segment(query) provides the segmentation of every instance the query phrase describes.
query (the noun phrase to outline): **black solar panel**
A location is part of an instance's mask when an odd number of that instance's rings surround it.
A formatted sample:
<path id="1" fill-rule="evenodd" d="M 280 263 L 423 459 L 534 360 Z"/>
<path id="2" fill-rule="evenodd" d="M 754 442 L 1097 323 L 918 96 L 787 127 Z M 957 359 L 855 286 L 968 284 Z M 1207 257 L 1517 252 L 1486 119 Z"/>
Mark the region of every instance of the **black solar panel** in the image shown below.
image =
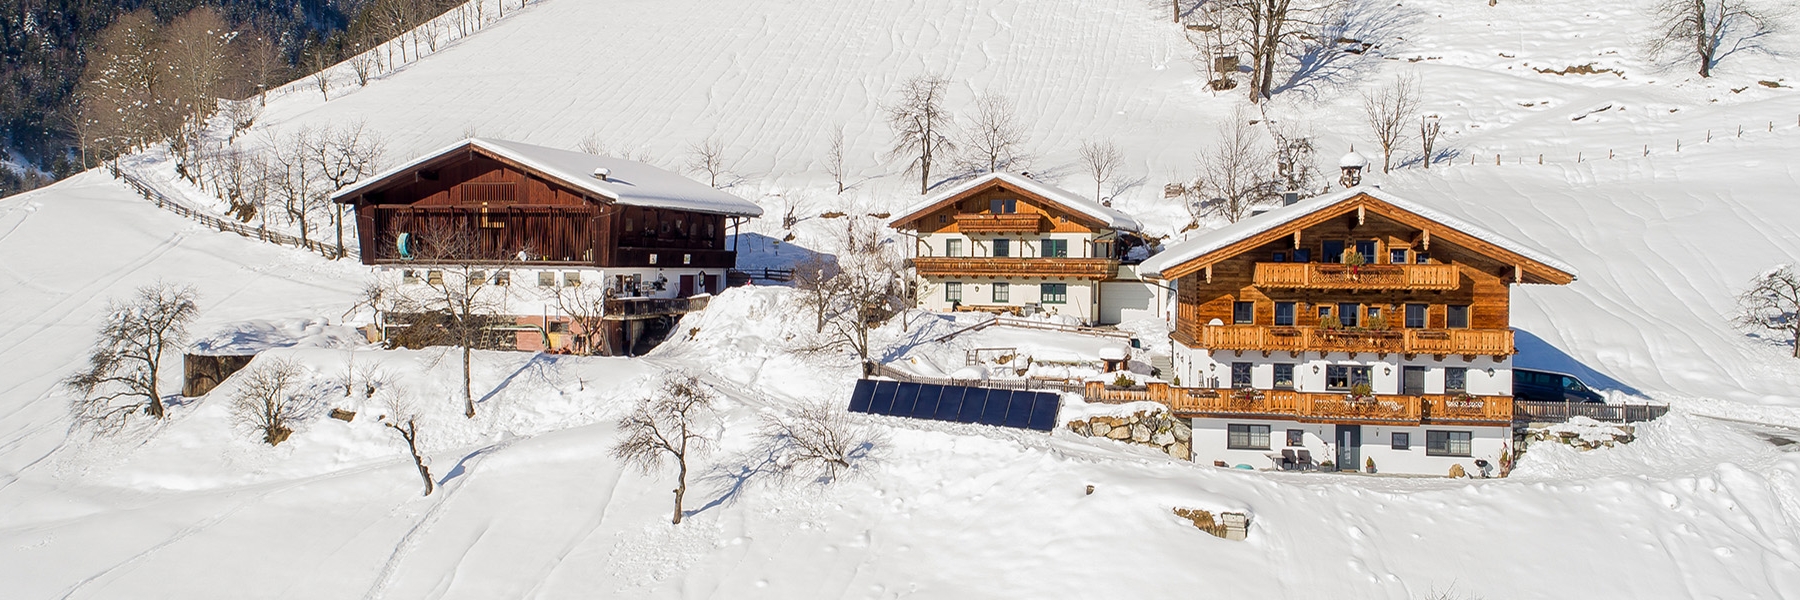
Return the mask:
<path id="1" fill-rule="evenodd" d="M 1060 405 L 1060 395 L 1055 393 L 890 381 L 862 380 L 855 385 L 850 404 L 850 411 L 912 418 L 981 424 L 1048 431 L 1054 429 Z"/>

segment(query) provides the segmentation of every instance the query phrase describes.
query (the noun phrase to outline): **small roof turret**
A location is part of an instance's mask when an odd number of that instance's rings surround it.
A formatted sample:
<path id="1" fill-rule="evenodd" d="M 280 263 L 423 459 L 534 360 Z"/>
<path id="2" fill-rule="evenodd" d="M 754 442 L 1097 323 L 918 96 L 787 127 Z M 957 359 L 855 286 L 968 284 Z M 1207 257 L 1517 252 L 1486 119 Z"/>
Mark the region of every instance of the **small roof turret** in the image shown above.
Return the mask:
<path id="1" fill-rule="evenodd" d="M 1368 166 L 1368 159 L 1355 151 L 1351 151 L 1342 157 L 1337 163 L 1340 168 L 1362 168 Z"/>

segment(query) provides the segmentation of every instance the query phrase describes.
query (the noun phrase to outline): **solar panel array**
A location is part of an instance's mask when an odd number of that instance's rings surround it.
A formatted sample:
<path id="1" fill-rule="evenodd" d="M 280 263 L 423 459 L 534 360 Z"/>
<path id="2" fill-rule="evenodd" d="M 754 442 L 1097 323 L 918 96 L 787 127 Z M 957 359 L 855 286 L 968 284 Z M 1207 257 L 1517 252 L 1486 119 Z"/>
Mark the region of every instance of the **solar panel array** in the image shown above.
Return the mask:
<path id="1" fill-rule="evenodd" d="M 850 411 L 884 415 L 955 422 L 972 423 L 1045 431 L 1054 430 L 1060 405 L 1060 395 L 1055 393 L 863 379 L 857 382 L 849 407 Z"/>

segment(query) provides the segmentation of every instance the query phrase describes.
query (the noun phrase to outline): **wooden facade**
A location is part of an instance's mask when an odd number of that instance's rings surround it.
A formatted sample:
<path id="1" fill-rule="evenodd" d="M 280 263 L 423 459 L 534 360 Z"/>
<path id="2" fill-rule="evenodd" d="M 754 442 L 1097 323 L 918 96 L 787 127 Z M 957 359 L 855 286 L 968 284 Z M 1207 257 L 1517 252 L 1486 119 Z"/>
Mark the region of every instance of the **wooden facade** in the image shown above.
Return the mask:
<path id="1" fill-rule="evenodd" d="M 473 234 L 475 248 L 454 258 L 459 262 L 494 262 L 597 267 L 688 267 L 727 269 L 735 265 L 735 252 L 726 247 L 729 217 L 701 212 L 618 204 L 474 145 L 427 160 L 337 200 L 355 206 L 363 264 L 397 264 L 409 261 L 399 248 L 401 234 L 412 235 L 419 256 L 441 256 L 429 246 L 448 232 Z"/>
<path id="2" fill-rule="evenodd" d="M 1479 396 L 1442 394 L 1420 395 L 1371 395 L 1359 399 L 1340 393 L 1308 393 L 1289 390 L 1241 390 L 1174 387 L 1163 383 L 1152 383 L 1142 390 L 1108 389 L 1102 381 L 1087 383 L 1085 394 L 1090 400 L 1103 402 L 1156 401 L 1169 406 L 1172 413 L 1181 418 L 1225 418 L 1283 419 L 1301 422 L 1371 425 L 1442 425 L 1497 426 L 1510 425 L 1513 419 L 1513 398 L 1506 396 Z"/>

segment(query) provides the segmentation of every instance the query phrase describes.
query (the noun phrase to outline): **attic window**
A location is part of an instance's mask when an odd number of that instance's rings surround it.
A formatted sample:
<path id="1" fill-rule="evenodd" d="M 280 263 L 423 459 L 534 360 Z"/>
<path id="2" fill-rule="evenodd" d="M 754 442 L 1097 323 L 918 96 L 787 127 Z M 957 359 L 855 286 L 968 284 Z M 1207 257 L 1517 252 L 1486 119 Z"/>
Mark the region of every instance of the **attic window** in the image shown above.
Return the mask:
<path id="1" fill-rule="evenodd" d="M 479 182 L 463 184 L 463 200 L 465 204 L 492 203 L 510 203 L 515 201 L 515 192 L 516 186 L 510 182 L 491 183 Z"/>
<path id="2" fill-rule="evenodd" d="M 989 201 L 989 212 L 992 214 L 1014 214 L 1017 210 L 1017 203 L 1016 199 L 1007 198 L 1005 199 L 994 199 Z"/>

